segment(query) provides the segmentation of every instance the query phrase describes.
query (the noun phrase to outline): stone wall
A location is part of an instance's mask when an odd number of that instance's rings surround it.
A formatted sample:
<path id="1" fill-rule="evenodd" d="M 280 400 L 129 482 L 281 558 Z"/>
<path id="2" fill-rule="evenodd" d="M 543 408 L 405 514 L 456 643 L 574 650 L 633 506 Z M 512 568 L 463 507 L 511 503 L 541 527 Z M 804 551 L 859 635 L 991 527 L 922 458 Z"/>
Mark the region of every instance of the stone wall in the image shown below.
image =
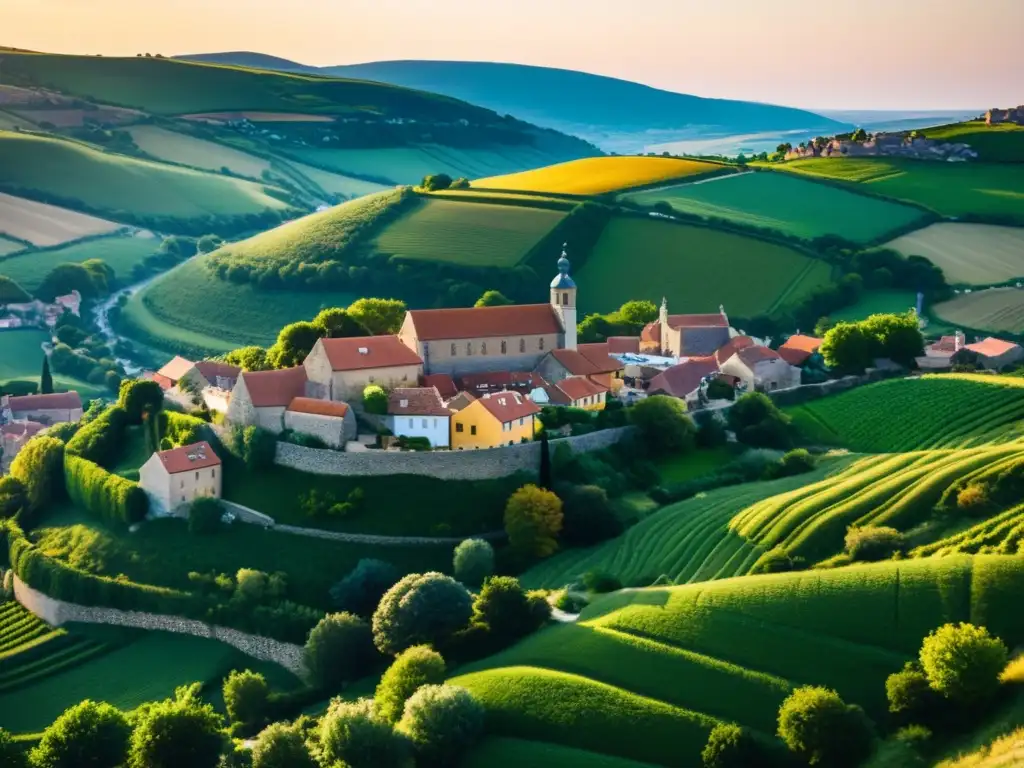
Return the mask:
<path id="1" fill-rule="evenodd" d="M 261 513 L 249 508 L 224 499 L 220 499 L 222 506 L 228 511 L 234 514 L 239 521 L 271 528 L 275 525 L 275 521 L 271 516 Z"/>
<path id="2" fill-rule="evenodd" d="M 197 620 L 157 614 L 77 605 L 56 600 L 26 585 L 15 575 L 14 582 L 15 599 L 32 613 L 54 627 L 71 622 L 105 624 L 179 633 L 214 639 L 229 644 L 252 658 L 278 664 L 304 679 L 308 677 L 301 646 L 204 623 Z"/>
<path id="3" fill-rule="evenodd" d="M 474 480 L 500 478 L 519 472 L 535 474 L 539 471 L 541 444 L 537 442 L 482 450 L 464 451 L 399 452 L 395 451 L 338 452 L 278 442 L 275 462 L 280 465 L 315 474 L 354 476 L 367 476 L 409 474 L 456 480 Z M 608 447 L 620 441 L 630 432 L 631 428 L 624 427 L 594 432 L 586 435 L 550 440 L 552 453 L 560 444 L 568 444 L 574 452 L 590 452 Z"/>

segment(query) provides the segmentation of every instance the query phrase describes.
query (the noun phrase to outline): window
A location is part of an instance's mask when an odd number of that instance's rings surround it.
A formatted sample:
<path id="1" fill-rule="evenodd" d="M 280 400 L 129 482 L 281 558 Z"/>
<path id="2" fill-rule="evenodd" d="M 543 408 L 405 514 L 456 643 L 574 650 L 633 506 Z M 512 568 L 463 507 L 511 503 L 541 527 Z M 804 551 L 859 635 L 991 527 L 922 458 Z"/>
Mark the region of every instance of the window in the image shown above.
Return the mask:
<path id="1" fill-rule="evenodd" d="M 428 420 L 424 418 L 423 420 L 422 418 L 422 428 L 425 429 L 428 427 Z"/>
<path id="2" fill-rule="evenodd" d="M 368 378 L 368 380 L 370 383 L 374 383 L 375 381 L 375 377 L 372 375 L 371 374 Z"/>
<path id="3" fill-rule="evenodd" d="M 217 470 L 213 469 L 211 471 L 211 477 L 216 477 L 216 471 Z"/>
<path id="4" fill-rule="evenodd" d="M 476 425 L 471 425 L 470 430 L 470 434 L 474 436 L 477 434 L 477 429 Z"/>
<path id="5" fill-rule="evenodd" d="M 451 343 L 450 352 L 452 357 L 457 356 L 457 346 L 455 343 Z"/>
<path id="6" fill-rule="evenodd" d="M 519 349 L 520 353 L 525 353 L 526 349 L 526 342 L 524 338 L 521 338 L 519 344 Z"/>
<path id="7" fill-rule="evenodd" d="M 521 417 L 519 420 L 519 426 L 524 426 L 524 418 Z"/>
<path id="8" fill-rule="evenodd" d="M 183 502 L 187 499 L 186 498 L 183 494 L 181 497 L 181 501 Z"/>
<path id="9" fill-rule="evenodd" d="M 180 481 L 180 488 L 184 489 L 184 481 L 182 478 Z"/>
<path id="10" fill-rule="evenodd" d="M 481 354 L 487 355 L 487 349 L 486 342 L 482 342 L 481 345 Z"/>
<path id="11" fill-rule="evenodd" d="M 560 295 L 556 292 L 555 291 L 554 296 L 555 303 L 557 306 L 560 302 Z"/>
<path id="12" fill-rule="evenodd" d="M 409 421 L 409 427 L 411 430 L 414 426 L 414 419 L 410 418 Z"/>
<path id="13" fill-rule="evenodd" d="M 539 349 L 542 350 L 544 349 L 544 338 L 540 337 L 538 340 Z"/>
<path id="14" fill-rule="evenodd" d="M 467 342 L 466 349 L 466 354 L 468 355 L 473 355 L 472 342 Z"/>
<path id="15" fill-rule="evenodd" d="M 562 296 L 562 304 L 564 305 L 568 305 L 569 303 L 569 296 L 568 292 L 564 292 Z"/>
<path id="16" fill-rule="evenodd" d="M 461 422 L 457 422 L 455 426 L 455 431 L 458 433 L 463 433 L 464 429 L 463 425 Z"/>
<path id="17" fill-rule="evenodd" d="M 506 354 L 507 352 L 507 343 L 505 340 L 501 340 L 500 348 L 501 354 Z"/>
<path id="18" fill-rule="evenodd" d="M 199 473 L 197 470 L 195 474 L 195 478 L 198 482 L 199 478 Z"/>

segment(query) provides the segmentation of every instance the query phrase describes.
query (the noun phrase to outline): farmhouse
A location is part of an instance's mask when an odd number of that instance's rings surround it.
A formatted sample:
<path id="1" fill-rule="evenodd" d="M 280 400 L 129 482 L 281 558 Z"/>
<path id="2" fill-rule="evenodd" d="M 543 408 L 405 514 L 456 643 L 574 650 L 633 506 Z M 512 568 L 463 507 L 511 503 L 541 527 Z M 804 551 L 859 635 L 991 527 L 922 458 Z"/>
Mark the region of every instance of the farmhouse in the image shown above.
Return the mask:
<path id="1" fill-rule="evenodd" d="M 233 389 L 241 372 L 239 367 L 216 361 L 206 361 L 194 362 L 177 355 L 151 377 L 165 390 L 181 389 L 183 383 L 200 391 L 210 387 L 226 390 Z"/>
<path id="2" fill-rule="evenodd" d="M 658 320 L 646 325 L 641 334 L 640 351 L 675 357 L 705 356 L 713 354 L 730 340 L 730 326 L 723 306 L 718 313 L 706 314 L 670 315 L 668 311 L 667 300 L 663 299 L 660 309 Z"/>
<path id="3" fill-rule="evenodd" d="M 0 400 L 0 421 L 6 422 L 22 420 L 33 421 L 46 425 L 50 425 L 61 422 L 76 422 L 81 419 L 83 412 L 81 399 L 77 391 L 20 396 L 3 396 Z"/>
<path id="4" fill-rule="evenodd" d="M 538 388 L 531 393 L 530 399 L 539 404 L 544 405 L 563 406 L 579 408 L 586 410 L 599 411 L 605 408 L 607 400 L 608 388 L 589 379 L 581 377 L 572 377 L 560 381 L 556 384 L 551 384 Z"/>
<path id="5" fill-rule="evenodd" d="M 436 387 L 416 387 L 414 388 L 396 388 L 389 395 L 387 415 L 384 422 L 395 436 L 411 438 L 425 438 L 433 448 L 448 447 L 450 443 L 450 425 L 451 413 L 444 403 Z"/>
<path id="6" fill-rule="evenodd" d="M 41 431 L 45 429 L 44 425 L 34 421 L 23 420 L 0 424 L 0 476 L 8 473 L 13 460 L 28 441 Z"/>
<path id="7" fill-rule="evenodd" d="M 488 448 L 515 444 L 531 440 L 535 430 L 535 418 L 541 409 L 529 399 L 515 392 L 500 392 L 477 398 L 452 416 L 451 448 L 458 450 Z"/>
<path id="8" fill-rule="evenodd" d="M 966 346 L 966 338 L 962 332 L 957 331 L 951 336 L 943 336 L 936 342 L 925 347 L 925 364 L 921 367 L 933 367 L 937 364 L 941 365 L 948 364 L 953 356 Z M 922 364 L 922 359 L 918 357 L 918 363 Z"/>
<path id="9" fill-rule="evenodd" d="M 1006 366 L 1016 364 L 1024 358 L 1024 349 L 1018 344 L 991 337 L 988 337 L 979 342 L 966 345 L 965 349 L 977 353 L 979 363 L 984 367 L 991 370 L 999 370 Z"/>
<path id="10" fill-rule="evenodd" d="M 751 337 L 737 336 L 715 353 L 717 363 L 722 373 L 736 377 L 747 390 L 767 391 L 798 386 L 801 380 L 799 368 L 791 365 L 777 352 L 767 347 L 755 345 Z"/>
<path id="11" fill-rule="evenodd" d="M 686 401 L 688 406 L 692 406 L 699 401 L 699 392 L 706 379 L 719 373 L 719 364 L 714 356 L 690 358 L 679 364 L 666 369 L 651 379 L 647 390 L 650 395 L 663 394 L 678 398 Z"/>
<path id="12" fill-rule="evenodd" d="M 284 413 L 294 399 L 306 396 L 307 382 L 306 370 L 302 365 L 286 369 L 256 372 L 242 372 L 233 390 L 226 418 L 230 424 L 244 426 L 258 426 L 279 434 L 284 428 Z"/>
<path id="13" fill-rule="evenodd" d="M 365 387 L 370 384 L 377 384 L 385 388 L 416 385 L 423 371 L 423 361 L 419 355 L 408 347 L 395 335 L 364 337 L 319 339 L 303 363 L 310 384 L 310 394 L 321 399 L 345 401 L 360 398 Z"/>
<path id="14" fill-rule="evenodd" d="M 139 470 L 139 485 L 150 497 L 150 510 L 157 515 L 167 515 L 198 498 L 205 497 L 220 498 L 222 486 L 222 462 L 206 441 L 154 453 Z"/>
<path id="15" fill-rule="evenodd" d="M 284 412 L 284 428 L 300 433 L 317 437 L 329 446 L 337 448 L 356 438 L 357 426 L 354 412 L 346 403 L 305 397 L 294 397 Z"/>

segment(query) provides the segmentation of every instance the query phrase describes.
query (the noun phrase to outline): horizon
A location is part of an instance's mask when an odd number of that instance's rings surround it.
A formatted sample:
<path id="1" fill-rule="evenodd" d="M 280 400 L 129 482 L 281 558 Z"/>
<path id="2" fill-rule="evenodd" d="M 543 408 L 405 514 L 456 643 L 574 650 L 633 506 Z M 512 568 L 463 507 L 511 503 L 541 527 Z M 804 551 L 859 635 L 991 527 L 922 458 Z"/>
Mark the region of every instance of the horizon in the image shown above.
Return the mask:
<path id="1" fill-rule="evenodd" d="M 610 1 L 563 0 L 556 9 L 540 0 L 523 0 L 514 7 L 478 7 L 469 0 L 379 0 L 371 6 L 362 0 L 333 3 L 326 0 L 295 0 L 285 9 L 270 0 L 175 0 L 145 11 L 145 23 L 133 22 L 140 14 L 129 0 L 39 0 L 3 10 L 6 46 L 43 52 L 82 55 L 131 56 L 143 52 L 172 56 L 241 51 L 260 53 L 318 67 L 396 60 L 422 60 L 509 63 L 580 71 L 702 97 L 760 102 L 823 111 L 971 111 L 1024 103 L 1024 67 L 997 54 L 1014 48 L 1016 31 L 1024 27 L 1024 4 L 1013 0 L 980 0 L 966 18 L 927 0 L 864 0 L 849 17 L 832 18 L 809 0 L 791 0 L 783 11 L 753 0 L 737 0 L 726 9 L 662 0 L 650 1 L 643 16 L 623 16 Z M 689 27 L 721 34 L 681 35 L 677 30 Z M 607 40 L 620 41 L 619 48 L 609 49 Z"/>

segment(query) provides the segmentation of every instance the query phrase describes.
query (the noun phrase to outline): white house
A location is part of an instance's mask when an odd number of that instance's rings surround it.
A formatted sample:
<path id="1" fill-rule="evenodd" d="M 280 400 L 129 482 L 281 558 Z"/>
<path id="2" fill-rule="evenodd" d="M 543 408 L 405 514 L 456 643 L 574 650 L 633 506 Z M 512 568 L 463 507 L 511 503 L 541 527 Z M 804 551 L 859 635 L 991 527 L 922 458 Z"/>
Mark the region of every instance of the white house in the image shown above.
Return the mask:
<path id="1" fill-rule="evenodd" d="M 415 438 L 423 437 L 428 439 L 433 448 L 447 448 L 450 444 L 450 423 L 451 413 L 444 403 L 436 387 L 418 387 L 414 388 L 396 388 L 391 392 L 388 402 L 388 414 L 385 419 L 388 428 L 395 436 Z"/>
<path id="2" fill-rule="evenodd" d="M 139 485 L 149 496 L 151 513 L 155 515 L 170 515 L 183 506 L 200 497 L 220 498 L 222 486 L 222 467 L 220 459 L 206 441 L 155 453 L 140 469 Z"/>
<path id="3" fill-rule="evenodd" d="M 770 391 L 799 386 L 801 381 L 801 370 L 791 365 L 774 350 L 767 347 L 756 345 L 750 337 L 736 336 L 714 354 L 721 373 L 734 377 L 740 381 L 748 391 Z"/>

